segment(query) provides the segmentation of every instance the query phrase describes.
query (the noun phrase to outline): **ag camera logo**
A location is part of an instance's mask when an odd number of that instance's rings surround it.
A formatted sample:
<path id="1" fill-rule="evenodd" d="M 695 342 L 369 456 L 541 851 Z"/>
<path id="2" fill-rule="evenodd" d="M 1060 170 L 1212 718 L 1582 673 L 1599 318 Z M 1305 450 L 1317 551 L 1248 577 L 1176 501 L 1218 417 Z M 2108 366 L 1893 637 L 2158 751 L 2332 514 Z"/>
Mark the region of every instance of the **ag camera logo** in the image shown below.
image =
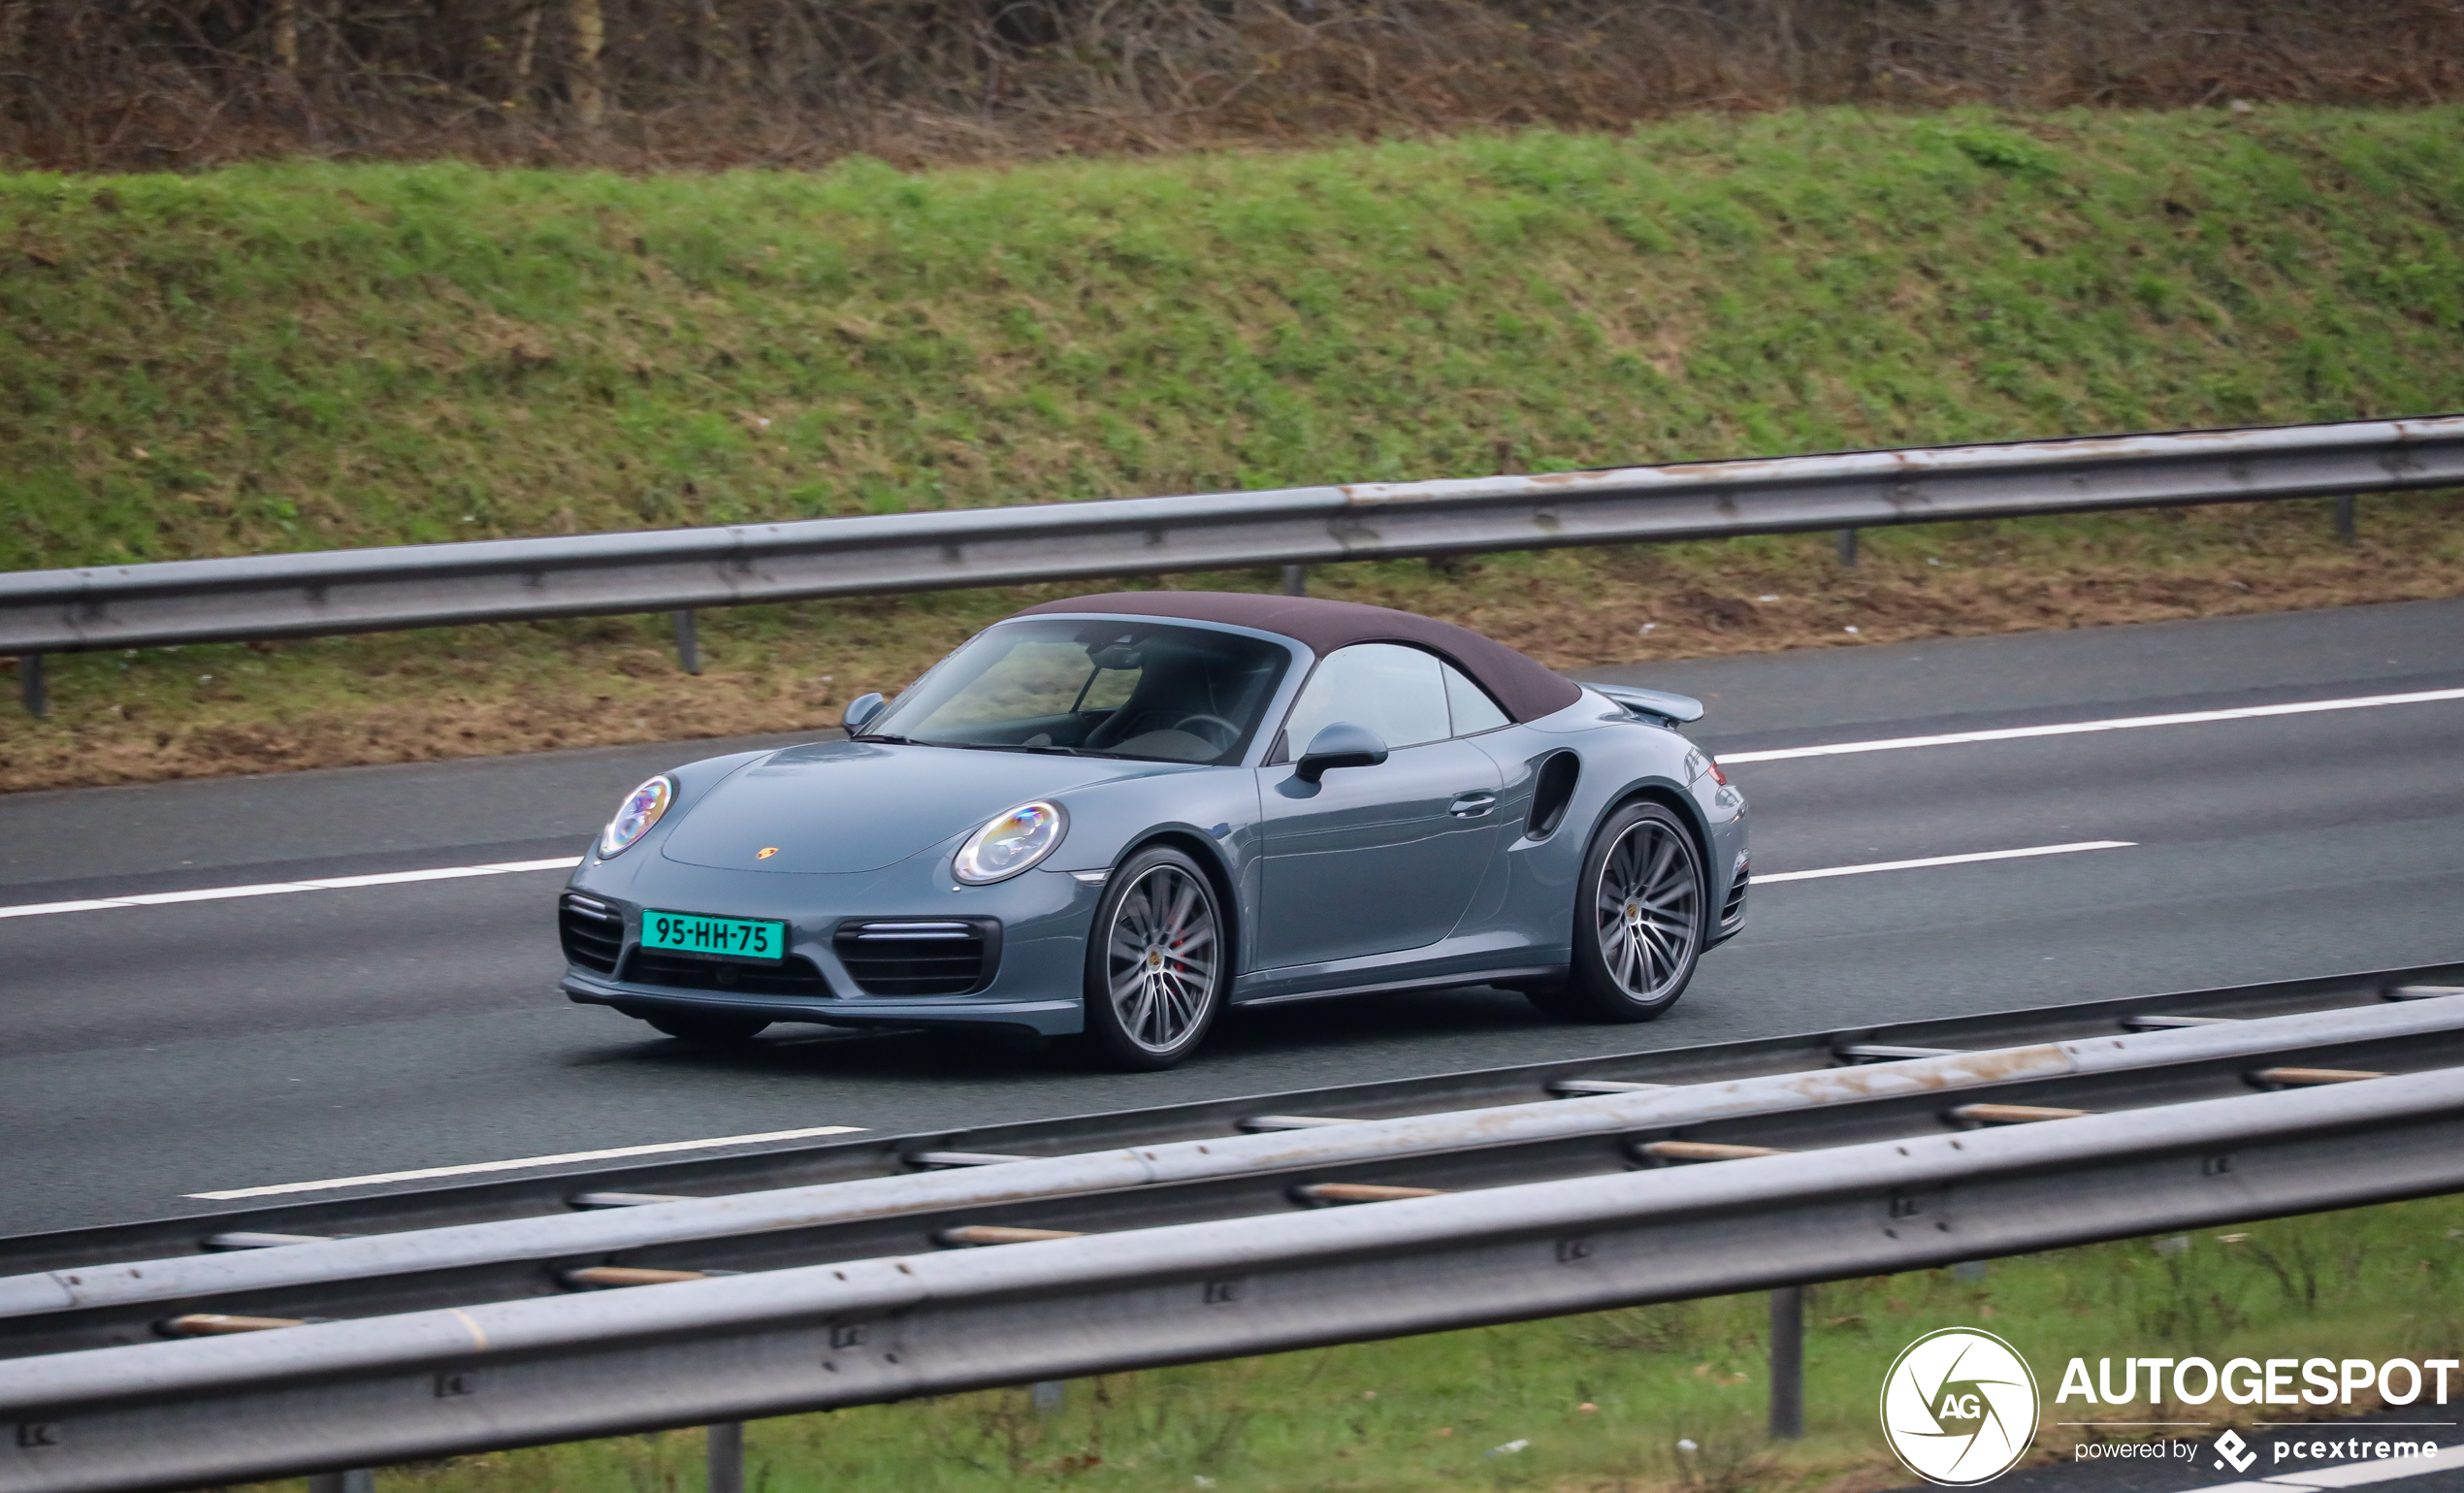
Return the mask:
<path id="1" fill-rule="evenodd" d="M 1930 1482 L 1952 1487 L 1982 1484 L 2009 1470 L 2028 1451 L 2039 1419 L 2037 1381 L 2027 1364 L 2007 1342 L 1990 1333 L 1955 1326 L 1925 1335 L 1904 1348 L 1888 1371 L 1881 1396 L 1881 1417 L 1885 1436 L 1896 1455 L 1913 1473 Z"/>

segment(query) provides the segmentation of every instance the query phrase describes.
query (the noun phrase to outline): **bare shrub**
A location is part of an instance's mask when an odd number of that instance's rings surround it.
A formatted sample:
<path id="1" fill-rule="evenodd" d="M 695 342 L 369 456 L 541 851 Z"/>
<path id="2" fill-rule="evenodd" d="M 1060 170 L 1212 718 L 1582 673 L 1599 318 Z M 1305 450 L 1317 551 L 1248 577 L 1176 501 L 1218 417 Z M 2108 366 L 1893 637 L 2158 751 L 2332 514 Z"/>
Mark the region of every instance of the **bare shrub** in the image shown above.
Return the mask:
<path id="1" fill-rule="evenodd" d="M 0 160 L 66 170 L 186 167 L 272 153 L 595 163 L 624 167 L 804 165 L 861 150 L 900 164 L 1086 151 L 1121 152 L 1472 127 L 1617 128 L 1680 108 L 1758 109 L 1818 103 L 2170 106 L 2248 100 L 2410 103 L 2456 96 L 2464 30 L 2460 0 L 1679 0 L 1645 6 L 1627 0 L 0 0 Z"/>

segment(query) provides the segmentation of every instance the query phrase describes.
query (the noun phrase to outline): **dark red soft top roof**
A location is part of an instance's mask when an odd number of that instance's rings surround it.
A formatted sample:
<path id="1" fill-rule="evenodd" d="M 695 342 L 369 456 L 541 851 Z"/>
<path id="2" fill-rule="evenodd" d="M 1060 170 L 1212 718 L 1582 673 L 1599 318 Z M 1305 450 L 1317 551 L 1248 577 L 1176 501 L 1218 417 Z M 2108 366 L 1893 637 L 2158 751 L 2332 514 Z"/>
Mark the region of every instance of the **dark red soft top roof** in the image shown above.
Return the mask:
<path id="1" fill-rule="evenodd" d="M 1511 648 L 1458 626 L 1393 609 L 1339 600 L 1260 594 L 1167 591 L 1107 594 L 1068 599 L 1033 606 L 1019 614 L 1080 613 L 1121 614 L 1225 624 L 1279 634 L 1301 642 L 1320 656 L 1352 643 L 1378 641 L 1413 644 L 1448 659 L 1478 683 L 1518 722 L 1536 719 L 1573 704 L 1581 696 L 1577 686 Z"/>

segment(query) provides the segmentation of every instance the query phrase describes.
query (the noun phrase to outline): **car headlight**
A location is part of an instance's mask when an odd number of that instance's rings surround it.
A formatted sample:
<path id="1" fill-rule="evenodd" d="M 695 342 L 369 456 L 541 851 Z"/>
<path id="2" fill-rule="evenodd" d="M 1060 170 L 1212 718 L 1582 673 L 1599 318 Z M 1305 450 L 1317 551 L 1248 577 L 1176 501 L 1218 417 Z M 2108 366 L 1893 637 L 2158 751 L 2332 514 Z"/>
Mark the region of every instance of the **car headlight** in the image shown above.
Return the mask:
<path id="1" fill-rule="evenodd" d="M 637 841 L 655 826 L 675 799 L 674 780 L 664 774 L 647 780 L 631 793 L 603 830 L 600 844 L 601 858 L 615 857 Z"/>
<path id="2" fill-rule="evenodd" d="M 987 885 L 1017 875 L 1047 858 L 1060 843 L 1067 830 L 1067 813 L 1057 804 L 1044 799 L 1021 805 L 992 820 L 964 843 L 955 858 L 953 871 L 957 880 L 968 885 Z"/>

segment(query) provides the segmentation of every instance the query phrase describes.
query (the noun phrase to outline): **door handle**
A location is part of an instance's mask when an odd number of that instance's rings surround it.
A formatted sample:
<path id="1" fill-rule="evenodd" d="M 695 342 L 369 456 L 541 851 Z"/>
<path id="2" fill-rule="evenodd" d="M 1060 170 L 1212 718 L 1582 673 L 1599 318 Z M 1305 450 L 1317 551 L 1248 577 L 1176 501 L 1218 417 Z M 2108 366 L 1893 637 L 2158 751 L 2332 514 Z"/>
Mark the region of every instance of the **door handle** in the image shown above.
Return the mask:
<path id="1" fill-rule="evenodd" d="M 1448 808 L 1449 814 L 1456 817 L 1471 818 L 1483 816 L 1493 809 L 1497 801 L 1496 795 L 1488 793 L 1472 793 L 1457 796 Z"/>

